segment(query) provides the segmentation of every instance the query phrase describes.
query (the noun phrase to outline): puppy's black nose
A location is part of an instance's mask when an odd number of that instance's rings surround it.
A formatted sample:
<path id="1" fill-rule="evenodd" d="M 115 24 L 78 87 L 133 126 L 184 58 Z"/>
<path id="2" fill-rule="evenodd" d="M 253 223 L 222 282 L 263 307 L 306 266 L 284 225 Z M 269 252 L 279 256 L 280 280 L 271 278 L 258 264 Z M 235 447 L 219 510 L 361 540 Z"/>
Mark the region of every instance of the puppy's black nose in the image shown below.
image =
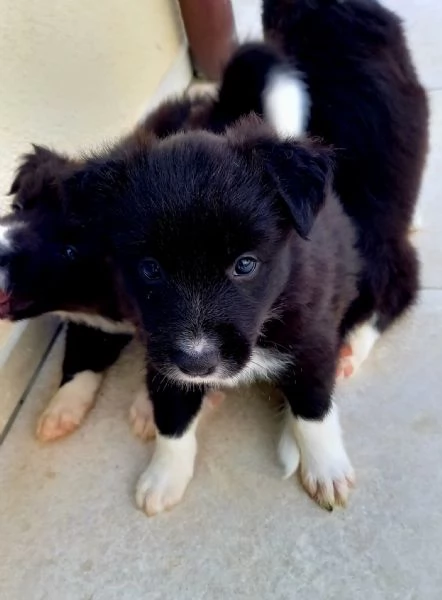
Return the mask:
<path id="1" fill-rule="evenodd" d="M 188 352 L 181 350 L 176 350 L 173 356 L 173 360 L 176 366 L 185 374 L 191 376 L 198 377 L 208 376 L 214 372 L 219 362 L 219 356 L 217 350 L 209 349 L 199 353 L 193 352 Z"/>

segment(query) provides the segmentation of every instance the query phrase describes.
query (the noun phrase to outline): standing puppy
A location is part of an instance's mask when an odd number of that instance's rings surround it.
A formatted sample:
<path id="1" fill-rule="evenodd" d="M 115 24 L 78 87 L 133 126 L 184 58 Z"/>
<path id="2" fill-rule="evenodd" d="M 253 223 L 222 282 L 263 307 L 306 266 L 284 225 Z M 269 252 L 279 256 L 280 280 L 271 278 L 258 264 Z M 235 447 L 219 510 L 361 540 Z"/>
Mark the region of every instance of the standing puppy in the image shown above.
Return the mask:
<path id="1" fill-rule="evenodd" d="M 357 246 L 363 255 L 366 266 L 358 283 L 359 294 L 346 316 L 345 327 L 351 330 L 341 361 L 340 374 L 347 377 L 362 363 L 379 335 L 414 303 L 418 287 L 418 263 L 416 253 L 408 238 L 414 215 L 428 147 L 428 105 L 425 92 L 419 82 L 410 54 L 400 19 L 376 0 L 263 0 L 263 25 L 266 38 L 287 56 L 303 75 L 310 100 L 310 112 L 307 128 L 310 135 L 319 137 L 337 150 L 334 185 L 347 214 L 351 216 L 357 232 Z M 247 53 L 242 64 L 237 60 L 236 68 L 242 70 L 247 62 Z M 271 65 L 268 49 L 263 63 Z"/>

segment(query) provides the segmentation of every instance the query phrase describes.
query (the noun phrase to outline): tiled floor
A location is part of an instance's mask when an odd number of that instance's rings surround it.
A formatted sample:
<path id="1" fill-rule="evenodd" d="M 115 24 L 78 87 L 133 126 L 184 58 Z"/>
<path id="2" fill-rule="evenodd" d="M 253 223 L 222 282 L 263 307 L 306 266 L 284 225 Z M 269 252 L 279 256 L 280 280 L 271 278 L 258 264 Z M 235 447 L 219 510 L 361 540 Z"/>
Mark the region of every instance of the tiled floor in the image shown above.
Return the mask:
<path id="1" fill-rule="evenodd" d="M 172 512 L 150 520 L 134 508 L 133 486 L 152 449 L 131 436 L 126 415 L 139 375 L 137 350 L 132 347 L 109 375 L 99 401 L 83 428 L 68 440 L 43 447 L 32 437 L 36 419 L 55 386 L 60 362 L 60 344 L 55 349 L 0 452 L 0 600 L 103 600 L 296 599 L 440 600 L 442 593 L 440 558 L 442 551 L 442 405 L 442 186 L 439 174 L 442 163 L 442 13 L 438 0 L 390 0 L 406 17 L 419 69 L 428 85 L 441 91 L 432 91 L 432 149 L 421 200 L 425 229 L 415 237 L 421 251 L 424 275 L 421 302 L 409 317 L 391 330 L 379 343 L 359 375 L 337 389 L 347 445 L 358 474 L 358 484 L 347 510 L 326 514 L 308 499 L 294 479 L 282 482 L 275 452 L 278 424 L 266 390 L 238 391 L 210 416 L 200 429 L 200 449 L 196 474 L 183 503 Z M 257 14 L 256 3 L 244 1 L 245 14 Z"/>

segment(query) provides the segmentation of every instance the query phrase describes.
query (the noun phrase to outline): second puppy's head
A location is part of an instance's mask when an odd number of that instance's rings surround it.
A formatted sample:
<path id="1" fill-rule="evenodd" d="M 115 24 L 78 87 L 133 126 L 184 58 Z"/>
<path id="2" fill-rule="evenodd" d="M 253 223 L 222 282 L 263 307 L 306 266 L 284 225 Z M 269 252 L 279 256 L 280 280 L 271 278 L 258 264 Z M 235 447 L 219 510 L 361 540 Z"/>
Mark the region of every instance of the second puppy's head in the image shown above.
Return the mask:
<path id="1" fill-rule="evenodd" d="M 161 373 L 175 380 L 190 383 L 227 384 L 236 382 L 253 363 L 255 346 L 266 322 L 280 306 L 289 279 L 294 273 L 316 215 L 323 205 L 329 165 L 328 153 L 307 143 L 277 140 L 257 119 L 248 119 L 222 136 L 203 132 L 178 134 L 112 163 L 101 164 L 95 176 L 97 190 L 109 197 L 104 204 L 111 215 L 110 228 L 117 259 L 129 292 L 138 308 L 152 365 Z"/>
<path id="2" fill-rule="evenodd" d="M 98 307 L 105 306 L 109 311 L 117 302 L 110 297 L 114 288 L 111 264 L 98 229 L 89 217 L 88 198 L 79 191 L 75 176 L 76 171 L 82 172 L 85 162 L 74 160 L 43 147 L 34 146 L 34 151 L 24 156 L 15 178 L 10 192 L 13 197 L 11 213 L 0 218 L 0 318 L 14 320 L 29 318 L 51 311 L 85 312 L 95 314 Z"/>

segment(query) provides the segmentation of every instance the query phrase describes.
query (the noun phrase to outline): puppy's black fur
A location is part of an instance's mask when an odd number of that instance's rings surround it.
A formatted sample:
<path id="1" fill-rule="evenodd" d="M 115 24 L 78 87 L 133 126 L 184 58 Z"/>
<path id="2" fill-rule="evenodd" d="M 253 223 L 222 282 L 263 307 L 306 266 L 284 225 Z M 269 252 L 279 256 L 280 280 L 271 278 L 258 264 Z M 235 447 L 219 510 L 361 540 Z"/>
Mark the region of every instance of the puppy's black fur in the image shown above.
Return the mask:
<path id="1" fill-rule="evenodd" d="M 208 133 L 180 134 L 136 152 L 87 176 L 92 184 L 89 193 L 96 199 L 98 190 L 105 195 L 117 257 L 130 294 L 137 302 L 148 347 L 149 390 L 154 404 L 156 424 L 163 435 L 181 434 L 198 410 L 206 387 L 235 383 L 262 375 L 275 378 L 287 395 L 295 414 L 308 418 L 320 418 L 328 409 L 342 337 L 339 332 L 344 315 L 357 294 L 356 285 L 360 270 L 352 225 L 329 187 L 330 165 L 329 151 L 306 142 L 280 142 L 253 118 L 220 137 Z M 243 275 L 235 272 L 235 266 L 243 256 L 257 261 L 254 272 Z M 202 338 L 211 350 L 193 355 L 185 350 Z M 256 365 L 256 353 L 263 356 L 263 369 Z M 105 185 L 107 180 L 120 182 L 118 189 Z"/>
<path id="2" fill-rule="evenodd" d="M 399 18 L 375 0 L 263 0 L 263 22 L 265 37 L 285 53 L 304 76 L 311 101 L 311 109 L 308 130 L 311 135 L 318 136 L 336 149 L 335 189 L 358 231 L 358 248 L 364 257 L 366 266 L 359 284 L 360 294 L 346 317 L 345 327 L 350 328 L 376 311 L 378 329 L 383 330 L 414 301 L 418 286 L 418 266 L 416 254 L 407 237 L 418 195 L 428 146 L 428 108 L 426 95 L 417 78 Z"/>

